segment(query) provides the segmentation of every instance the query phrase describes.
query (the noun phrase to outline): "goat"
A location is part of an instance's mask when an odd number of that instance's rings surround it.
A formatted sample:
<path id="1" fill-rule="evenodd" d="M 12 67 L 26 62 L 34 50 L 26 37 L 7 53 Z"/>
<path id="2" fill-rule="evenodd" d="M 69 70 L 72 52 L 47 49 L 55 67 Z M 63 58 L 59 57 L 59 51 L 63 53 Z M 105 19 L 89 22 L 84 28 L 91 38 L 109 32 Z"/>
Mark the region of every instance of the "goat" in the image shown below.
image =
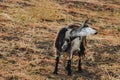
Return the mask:
<path id="1" fill-rule="evenodd" d="M 88 20 L 85 20 L 82 25 L 79 25 L 73 24 L 66 27 L 63 27 L 59 32 L 56 38 L 55 44 L 56 54 L 56 59 L 55 68 L 53 73 L 56 74 L 58 74 L 58 67 L 59 59 L 62 51 L 63 52 L 67 52 L 68 54 L 68 60 L 67 64 L 66 69 L 68 73 L 68 75 L 71 75 L 71 62 L 73 55 L 75 51 L 78 51 L 79 60 L 78 65 L 78 71 L 80 72 L 82 71 L 81 64 L 81 58 L 84 54 L 85 56 L 85 50 L 86 40 L 86 36 L 94 34 L 97 34 L 97 31 L 93 28 L 89 27 L 87 24 Z"/>

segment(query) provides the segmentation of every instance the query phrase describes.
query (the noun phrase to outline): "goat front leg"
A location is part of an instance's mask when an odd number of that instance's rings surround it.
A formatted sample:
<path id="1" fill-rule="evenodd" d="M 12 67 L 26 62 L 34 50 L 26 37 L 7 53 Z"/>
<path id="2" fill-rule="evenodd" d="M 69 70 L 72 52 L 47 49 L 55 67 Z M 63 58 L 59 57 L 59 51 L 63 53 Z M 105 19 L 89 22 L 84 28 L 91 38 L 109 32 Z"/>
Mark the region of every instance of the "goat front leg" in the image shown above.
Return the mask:
<path id="1" fill-rule="evenodd" d="M 81 56 L 79 51 L 78 53 L 79 58 L 78 61 L 78 71 L 79 73 L 82 72 L 82 66 L 81 68 L 82 65 L 81 60 Z"/>
<path id="2" fill-rule="evenodd" d="M 83 56 L 85 56 L 85 45 L 86 43 L 84 39 L 84 42 L 81 42 L 80 49 L 80 51 L 78 53 L 79 58 L 78 61 L 78 72 L 82 72 L 82 68 L 81 65 L 82 67 L 81 58 Z"/>
<path id="3" fill-rule="evenodd" d="M 71 52 L 70 51 L 69 56 L 66 69 L 68 72 L 68 76 L 71 76 L 71 64 L 73 53 Z"/>
<path id="4" fill-rule="evenodd" d="M 66 69 L 68 72 L 68 76 L 72 75 L 71 74 L 71 60 L 68 60 Z"/>
<path id="5" fill-rule="evenodd" d="M 55 74 L 59 74 L 57 73 L 58 71 L 58 65 L 60 56 L 60 52 L 57 51 L 56 58 L 55 68 L 53 73 Z"/>

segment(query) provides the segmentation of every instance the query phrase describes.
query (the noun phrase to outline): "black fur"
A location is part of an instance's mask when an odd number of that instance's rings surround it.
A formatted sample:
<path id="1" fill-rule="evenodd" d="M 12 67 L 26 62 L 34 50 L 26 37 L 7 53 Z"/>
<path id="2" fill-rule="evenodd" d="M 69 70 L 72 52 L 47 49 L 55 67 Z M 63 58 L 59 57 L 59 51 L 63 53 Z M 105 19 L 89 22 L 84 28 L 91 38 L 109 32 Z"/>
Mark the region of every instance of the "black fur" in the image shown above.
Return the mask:
<path id="1" fill-rule="evenodd" d="M 64 43 L 64 42 L 66 39 L 65 38 L 65 34 L 67 30 L 67 28 L 62 28 L 59 32 L 56 39 L 55 44 L 56 49 L 60 51 L 61 53 L 62 51 L 62 49 L 61 48 Z"/>
<path id="2" fill-rule="evenodd" d="M 81 52 L 79 50 L 78 54 L 79 58 L 78 65 L 78 72 L 81 72 L 82 71 L 82 67 L 80 66 L 82 66 L 81 59 Z"/>
<path id="3" fill-rule="evenodd" d="M 81 42 L 80 49 L 80 55 L 79 53 L 80 56 L 84 55 L 85 48 L 83 42 Z"/>
<path id="4" fill-rule="evenodd" d="M 71 60 L 68 60 L 67 66 L 66 69 L 68 72 L 69 77 L 71 74 Z"/>
<path id="5" fill-rule="evenodd" d="M 58 70 L 58 69 L 59 57 L 56 57 L 56 63 L 55 68 L 53 73 L 56 74 L 57 74 Z"/>

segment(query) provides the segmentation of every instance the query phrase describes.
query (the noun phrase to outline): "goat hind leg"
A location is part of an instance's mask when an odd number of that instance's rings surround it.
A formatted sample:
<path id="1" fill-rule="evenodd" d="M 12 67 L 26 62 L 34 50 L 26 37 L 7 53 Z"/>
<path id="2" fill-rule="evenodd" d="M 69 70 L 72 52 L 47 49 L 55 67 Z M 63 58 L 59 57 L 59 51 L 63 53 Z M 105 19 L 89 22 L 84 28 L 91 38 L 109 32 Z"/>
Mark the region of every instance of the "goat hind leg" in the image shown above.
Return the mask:
<path id="1" fill-rule="evenodd" d="M 81 61 L 81 57 L 79 57 L 78 66 L 78 71 L 79 73 L 82 72 L 82 68 L 81 65 L 82 65 Z"/>
<path id="2" fill-rule="evenodd" d="M 60 55 L 60 54 L 61 53 L 57 52 L 56 60 L 54 72 L 52 73 L 57 74 L 59 73 L 57 73 L 58 71 L 58 66 Z"/>
<path id="3" fill-rule="evenodd" d="M 68 72 L 68 76 L 71 76 L 71 62 L 73 54 L 72 51 L 69 55 L 69 59 L 68 60 L 66 69 Z"/>
<path id="4" fill-rule="evenodd" d="M 82 65 L 81 60 L 81 56 L 79 51 L 78 53 L 79 58 L 78 61 L 78 71 L 79 73 L 82 72 L 82 66 L 81 68 Z"/>

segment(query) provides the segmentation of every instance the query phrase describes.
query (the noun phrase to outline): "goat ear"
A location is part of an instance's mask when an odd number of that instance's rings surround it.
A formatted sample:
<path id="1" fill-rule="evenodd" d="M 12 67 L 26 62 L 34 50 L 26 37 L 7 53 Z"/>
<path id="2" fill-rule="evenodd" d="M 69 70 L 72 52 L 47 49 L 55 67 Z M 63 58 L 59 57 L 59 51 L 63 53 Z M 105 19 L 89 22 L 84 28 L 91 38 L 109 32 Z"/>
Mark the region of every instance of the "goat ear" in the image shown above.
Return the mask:
<path id="1" fill-rule="evenodd" d="M 88 23 L 89 19 L 87 19 L 83 22 L 82 27 L 83 27 Z"/>
<path id="2" fill-rule="evenodd" d="M 84 24 L 84 25 L 88 23 L 89 19 L 86 19 L 83 24 Z"/>

